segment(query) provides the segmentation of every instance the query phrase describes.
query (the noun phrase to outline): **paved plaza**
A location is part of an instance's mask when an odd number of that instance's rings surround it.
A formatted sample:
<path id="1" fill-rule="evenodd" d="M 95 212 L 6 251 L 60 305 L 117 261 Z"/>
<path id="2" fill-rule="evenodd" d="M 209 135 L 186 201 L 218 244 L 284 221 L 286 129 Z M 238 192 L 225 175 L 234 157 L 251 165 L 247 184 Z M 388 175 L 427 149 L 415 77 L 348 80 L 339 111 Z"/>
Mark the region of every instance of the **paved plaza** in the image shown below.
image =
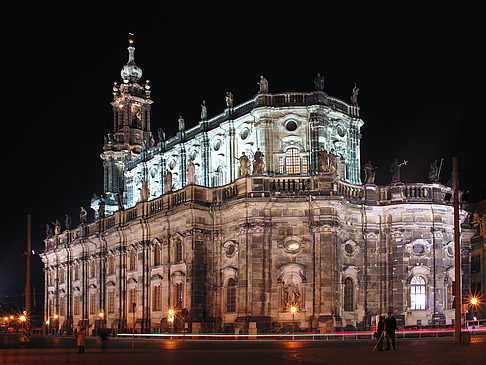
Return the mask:
<path id="1" fill-rule="evenodd" d="M 20 344 L 15 336 L 0 335 L 0 364 L 172 364 L 229 364 L 233 365 L 246 364 L 375 364 L 383 363 L 398 364 L 483 364 L 486 357 L 486 340 L 482 338 L 473 338 L 472 344 L 456 345 L 450 338 L 428 339 L 398 339 L 397 344 L 397 351 L 372 352 L 374 342 L 370 340 L 322 341 L 287 341 L 265 340 L 256 341 L 240 340 L 207 341 L 197 340 L 153 340 L 149 339 L 137 340 L 133 342 L 129 339 L 111 338 L 103 344 L 98 337 L 88 337 L 85 354 L 77 354 L 74 337 L 34 336 L 29 344 Z"/>

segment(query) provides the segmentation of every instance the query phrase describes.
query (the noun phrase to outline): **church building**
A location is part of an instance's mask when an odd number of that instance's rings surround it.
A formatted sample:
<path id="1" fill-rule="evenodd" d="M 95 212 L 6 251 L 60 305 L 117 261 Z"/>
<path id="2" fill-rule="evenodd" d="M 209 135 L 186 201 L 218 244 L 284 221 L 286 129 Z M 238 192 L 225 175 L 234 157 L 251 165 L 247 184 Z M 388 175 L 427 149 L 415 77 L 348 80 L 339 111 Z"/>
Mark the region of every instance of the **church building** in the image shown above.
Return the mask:
<path id="1" fill-rule="evenodd" d="M 269 82 L 262 75 L 257 95 L 237 106 L 230 91 L 226 95 L 226 109 L 209 118 L 204 101 L 201 106 L 201 119 L 187 130 L 182 116 L 178 119 L 179 132 L 168 140 L 163 130 L 158 129 L 155 140 L 151 130 L 151 89 L 149 81 L 142 82 L 142 69 L 135 64 L 135 47 L 130 39 L 128 63 L 121 70 L 122 81 L 113 86 L 113 127 L 105 137 L 101 156 L 104 172 L 103 192 L 92 200 L 96 220 L 87 223 L 84 207 L 79 226 L 66 225 L 63 231 L 59 223 L 45 240 L 45 250 L 42 257 L 45 268 L 45 318 L 52 330 L 71 331 L 81 323 L 95 332 L 101 325 L 116 332 L 136 330 L 144 333 L 168 331 L 251 333 L 285 331 L 293 321 L 298 330 L 327 332 L 344 329 L 369 329 L 374 316 L 392 311 L 400 325 L 453 324 L 454 242 L 453 206 L 450 200 L 451 189 L 440 184 L 437 171 L 432 171 L 429 183 L 404 183 L 400 181 L 401 163 L 394 161 L 390 185 L 376 185 L 372 164 L 360 165 L 361 120 L 355 86 L 350 103 L 328 95 L 320 74 L 314 79 L 315 89 L 308 92 L 270 93 Z M 463 227 L 461 233 L 462 287 L 469 288 L 471 243 L 474 230 Z M 460 211 L 461 223 L 467 214 Z M 289 308 L 297 307 L 294 315 Z"/>

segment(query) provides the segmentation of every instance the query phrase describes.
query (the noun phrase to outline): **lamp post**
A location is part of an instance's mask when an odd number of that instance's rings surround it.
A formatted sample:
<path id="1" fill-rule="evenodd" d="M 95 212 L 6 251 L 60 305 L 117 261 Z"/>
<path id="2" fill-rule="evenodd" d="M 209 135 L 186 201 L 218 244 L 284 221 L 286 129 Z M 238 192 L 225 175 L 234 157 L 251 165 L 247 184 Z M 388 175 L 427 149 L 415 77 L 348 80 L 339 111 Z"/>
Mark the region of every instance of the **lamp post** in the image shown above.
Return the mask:
<path id="1" fill-rule="evenodd" d="M 169 329 L 170 334 L 171 332 L 170 339 L 172 340 L 173 325 L 175 312 L 174 309 L 170 308 L 168 311 L 168 315 Z"/>
<path id="2" fill-rule="evenodd" d="M 295 314 L 297 311 L 297 307 L 295 306 L 291 306 L 290 308 L 290 312 L 292 315 L 292 340 L 295 340 L 295 336 L 294 319 Z"/>

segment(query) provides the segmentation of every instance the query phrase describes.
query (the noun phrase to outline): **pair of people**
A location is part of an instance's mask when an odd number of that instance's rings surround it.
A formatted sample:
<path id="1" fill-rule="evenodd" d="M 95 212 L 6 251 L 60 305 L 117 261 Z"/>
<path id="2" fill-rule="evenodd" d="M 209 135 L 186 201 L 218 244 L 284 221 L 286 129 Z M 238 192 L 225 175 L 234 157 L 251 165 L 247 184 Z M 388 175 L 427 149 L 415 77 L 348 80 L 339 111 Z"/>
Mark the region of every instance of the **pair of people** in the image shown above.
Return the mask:
<path id="1" fill-rule="evenodd" d="M 383 351 L 383 341 L 385 337 L 387 340 L 387 351 L 391 350 L 390 349 L 390 342 L 391 340 L 392 349 L 394 350 L 396 349 L 395 344 L 395 331 L 397 328 L 396 319 L 393 317 L 391 312 L 388 312 L 386 318 L 381 316 L 378 324 L 377 333 L 378 341 L 377 345 L 378 351 Z"/>

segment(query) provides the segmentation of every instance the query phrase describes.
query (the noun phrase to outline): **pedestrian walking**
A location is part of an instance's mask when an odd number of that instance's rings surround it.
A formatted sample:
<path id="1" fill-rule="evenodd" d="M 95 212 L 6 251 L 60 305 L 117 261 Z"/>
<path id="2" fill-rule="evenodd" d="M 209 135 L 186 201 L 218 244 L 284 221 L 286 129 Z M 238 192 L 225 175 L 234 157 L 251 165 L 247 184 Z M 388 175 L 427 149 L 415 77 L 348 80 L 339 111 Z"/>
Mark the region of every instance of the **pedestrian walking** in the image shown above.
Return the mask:
<path id="1" fill-rule="evenodd" d="M 392 348 L 395 352 L 396 349 L 395 342 L 395 331 L 397 328 L 397 324 L 395 316 L 394 318 L 391 312 L 387 312 L 387 317 L 385 320 L 385 329 L 387 336 L 387 349 L 385 350 L 389 351 L 390 349 L 390 339 L 392 344 Z"/>
<path id="2" fill-rule="evenodd" d="M 78 353 L 84 353 L 85 349 L 85 343 L 86 331 L 84 327 L 82 325 L 77 333 L 77 339 Z"/>
<path id="3" fill-rule="evenodd" d="M 383 344 L 384 336 L 386 336 L 385 332 L 384 334 L 385 328 L 385 318 L 382 316 L 380 316 L 380 318 L 377 329 L 378 342 L 377 349 L 378 347 L 378 351 L 383 351 Z"/>

